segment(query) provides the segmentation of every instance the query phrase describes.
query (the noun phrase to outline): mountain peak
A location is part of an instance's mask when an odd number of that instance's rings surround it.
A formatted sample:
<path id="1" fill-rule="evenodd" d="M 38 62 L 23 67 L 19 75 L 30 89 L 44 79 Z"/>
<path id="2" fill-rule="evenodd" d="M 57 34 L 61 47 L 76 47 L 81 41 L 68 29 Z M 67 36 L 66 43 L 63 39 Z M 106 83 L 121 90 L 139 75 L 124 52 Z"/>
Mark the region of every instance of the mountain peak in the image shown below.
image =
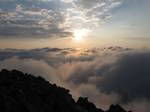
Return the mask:
<path id="1" fill-rule="evenodd" d="M 9 70 L 3 69 L 0 73 L 0 111 L 5 112 L 104 112 L 102 109 L 98 109 L 93 103 L 89 102 L 87 97 L 85 98 L 80 97 L 77 102 L 75 102 L 68 90 L 64 88 L 59 87 L 55 84 L 51 84 L 43 79 L 42 77 L 36 77 L 32 75 L 28 74 L 25 74 L 17 70 L 7 71 Z M 126 112 L 121 106 L 117 105 L 111 105 L 109 110 L 105 112 Z"/>

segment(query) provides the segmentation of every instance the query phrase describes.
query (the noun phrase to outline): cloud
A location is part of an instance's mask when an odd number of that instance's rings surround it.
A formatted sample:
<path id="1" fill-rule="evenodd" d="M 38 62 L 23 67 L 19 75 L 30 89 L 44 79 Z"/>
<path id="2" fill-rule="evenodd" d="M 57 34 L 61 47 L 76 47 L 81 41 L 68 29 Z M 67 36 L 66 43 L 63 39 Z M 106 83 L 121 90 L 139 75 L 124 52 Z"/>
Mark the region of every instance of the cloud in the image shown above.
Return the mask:
<path id="1" fill-rule="evenodd" d="M 132 102 L 127 105 L 125 105 L 125 108 L 131 109 L 133 112 L 149 112 L 150 110 L 149 105 L 150 107 L 150 102 L 148 100 L 144 99 L 140 100 L 137 100 Z"/>
<path id="2" fill-rule="evenodd" d="M 89 0 L 74 0 L 72 4 L 74 5 L 68 10 L 68 20 L 72 20 L 69 22 L 75 22 L 78 24 L 71 24 L 72 27 L 79 28 L 84 28 L 93 29 L 98 26 L 105 22 L 110 18 L 111 18 L 112 15 L 111 14 L 112 9 L 118 6 L 122 3 L 122 0 L 91 0 L 93 1 Z"/>
<path id="3" fill-rule="evenodd" d="M 48 65 L 48 64 L 41 60 L 38 61 L 33 59 L 21 59 L 15 58 L 11 58 L 3 61 L 1 61 L 0 65 L 0 69 L 6 68 L 10 70 L 15 69 L 22 71 L 26 73 L 33 74 L 37 76 L 41 76 L 49 81 L 53 83 L 56 82 L 60 83 L 59 82 L 59 76 L 58 78 L 55 72 L 55 69 L 52 67 Z"/>
<path id="4" fill-rule="evenodd" d="M 127 103 L 133 101 L 137 99 L 142 99 L 147 98 L 145 99 L 150 99 L 149 91 L 146 91 L 150 89 L 148 85 L 149 85 L 150 78 L 149 76 L 150 72 L 149 68 L 150 64 L 150 52 L 148 51 L 136 51 L 132 50 L 134 51 L 124 51 L 120 53 L 112 54 L 111 55 L 102 57 L 98 56 L 94 61 L 86 62 L 79 62 L 68 64 L 68 67 L 71 66 L 70 72 L 68 72 L 69 74 L 67 78 L 67 81 L 71 81 L 72 82 L 76 85 L 89 84 L 95 85 L 97 89 L 101 92 L 103 92 L 109 94 L 114 93 L 118 94 L 121 98 L 118 102 L 123 103 Z"/>
<path id="5" fill-rule="evenodd" d="M 149 87 L 150 77 L 149 79 L 150 69 L 149 70 L 150 62 L 150 50 L 137 50 L 125 48 L 117 47 L 107 47 L 109 48 L 97 49 L 88 49 L 90 50 L 82 49 L 69 49 L 47 48 L 27 50 L 6 49 L 0 50 L 0 68 L 17 69 L 26 72 L 39 75 L 43 77 L 50 82 L 54 82 L 61 86 L 65 87 L 71 90 L 73 97 L 77 99 L 78 96 L 88 96 L 90 101 L 94 101 L 97 105 L 106 109 L 109 104 L 116 103 L 120 103 L 125 107 L 131 109 L 130 104 L 134 110 L 142 109 L 142 112 L 147 112 L 150 99 Z M 137 106 L 141 104 L 141 107 Z"/>
<path id="6" fill-rule="evenodd" d="M 140 51 L 142 52 L 130 52 L 120 57 L 115 63 L 111 64 L 112 65 L 108 67 L 108 72 L 104 73 L 103 75 L 103 79 L 102 81 L 98 83 L 98 87 L 102 88 L 100 89 L 102 90 L 109 93 L 110 92 L 115 92 L 121 95 L 122 99 L 120 100 L 123 102 L 128 102 L 132 101 L 136 99 L 142 99 L 147 98 L 145 99 L 150 99 L 150 94 L 148 90 L 150 89 L 149 84 L 150 78 L 149 76 L 150 72 L 149 68 L 150 64 L 150 52 L 144 52 Z"/>
<path id="7" fill-rule="evenodd" d="M 0 24 L 1 22 L 0 31 L 0 35 L 6 37 L 21 37 L 37 38 L 37 37 L 41 38 L 42 35 L 43 39 L 45 37 L 64 37 L 71 36 L 71 32 L 66 29 L 65 27 L 61 27 L 61 23 L 62 25 L 65 20 L 65 17 L 63 13 L 63 8 L 61 8 L 61 2 L 58 0 L 53 1 L 47 0 L 41 1 L 43 0 L 34 1 L 36 0 L 29 0 L 25 1 L 23 0 L 19 1 L 17 0 L 9 1 L 11 0 L 8 0 L 4 1 L 0 1 L 1 7 L 2 8 L 0 12 Z"/>
<path id="8" fill-rule="evenodd" d="M 31 38 L 40 38 L 61 37 L 71 37 L 74 29 L 92 28 L 105 21 L 106 20 L 111 17 L 111 10 L 115 7 L 121 4 L 121 0 L 104 0 L 106 1 L 98 0 L 91 1 L 89 0 L 38 0 L 1 0 L 0 3 L 0 37 L 3 38 L 22 38 L 26 37 Z"/>

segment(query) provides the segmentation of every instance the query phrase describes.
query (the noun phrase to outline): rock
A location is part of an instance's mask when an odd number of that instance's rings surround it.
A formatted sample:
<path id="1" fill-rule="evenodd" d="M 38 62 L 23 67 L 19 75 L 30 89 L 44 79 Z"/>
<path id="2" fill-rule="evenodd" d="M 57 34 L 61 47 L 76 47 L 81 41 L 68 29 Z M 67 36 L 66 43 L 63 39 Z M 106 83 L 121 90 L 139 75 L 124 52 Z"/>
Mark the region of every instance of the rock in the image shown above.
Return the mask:
<path id="1" fill-rule="evenodd" d="M 103 110 L 99 109 L 92 103 L 88 101 L 88 98 L 84 98 L 80 97 L 76 103 L 70 94 L 69 95 L 69 90 L 59 87 L 55 84 L 51 84 L 47 81 L 46 81 L 41 77 L 33 77 L 35 76 L 29 74 L 25 74 L 19 71 L 15 70 L 9 71 L 5 69 L 3 69 L 0 73 L 0 112 L 104 112 Z M 109 110 L 106 112 L 126 112 L 125 110 L 118 105 L 114 106 L 115 105 L 111 105 Z"/>
<path id="2" fill-rule="evenodd" d="M 96 107 L 93 103 L 89 102 L 87 97 L 85 98 L 79 97 L 79 98 L 76 104 L 80 107 L 87 111 L 88 112 L 105 112 L 103 110 L 96 108 Z"/>
<path id="3" fill-rule="evenodd" d="M 110 110 L 105 111 L 108 112 L 127 112 L 127 111 L 123 109 L 120 105 L 116 104 L 118 105 L 111 105 L 109 109 Z"/>

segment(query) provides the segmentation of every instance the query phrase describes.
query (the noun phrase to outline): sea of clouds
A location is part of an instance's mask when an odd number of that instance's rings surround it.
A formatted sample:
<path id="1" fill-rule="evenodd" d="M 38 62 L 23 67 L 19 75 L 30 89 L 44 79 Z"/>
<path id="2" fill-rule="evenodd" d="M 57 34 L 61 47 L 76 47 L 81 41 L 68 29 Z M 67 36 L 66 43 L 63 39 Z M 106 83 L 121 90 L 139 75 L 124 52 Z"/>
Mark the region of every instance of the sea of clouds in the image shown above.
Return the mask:
<path id="1" fill-rule="evenodd" d="M 133 49 L 125 48 L 114 46 L 115 47 L 110 47 L 98 49 L 99 48 L 91 49 L 79 49 L 67 48 L 63 49 L 55 48 L 44 48 L 27 50 L 19 49 L 0 49 L 0 69 L 6 68 L 10 70 L 15 69 L 20 70 L 26 73 L 34 74 L 34 75 L 43 77 L 48 81 L 52 83 L 56 83 L 58 85 L 69 89 L 74 98 L 76 99 L 80 96 L 89 97 L 89 100 L 95 103 L 99 107 L 106 109 L 110 104 L 114 104 L 118 103 L 127 108 L 132 110 L 136 112 L 146 112 L 150 111 L 150 66 L 150 51 L 147 49 Z"/>

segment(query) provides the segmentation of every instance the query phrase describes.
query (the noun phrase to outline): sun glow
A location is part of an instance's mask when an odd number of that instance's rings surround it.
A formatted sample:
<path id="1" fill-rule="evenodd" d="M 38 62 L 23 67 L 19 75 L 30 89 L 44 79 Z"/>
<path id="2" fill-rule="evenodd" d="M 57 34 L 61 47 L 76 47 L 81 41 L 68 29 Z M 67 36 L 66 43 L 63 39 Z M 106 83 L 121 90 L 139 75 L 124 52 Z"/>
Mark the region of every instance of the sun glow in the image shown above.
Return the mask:
<path id="1" fill-rule="evenodd" d="M 74 30 L 74 39 L 78 41 L 82 40 L 84 36 L 85 37 L 87 34 L 87 30 L 83 29 L 77 29 L 79 30 Z"/>

